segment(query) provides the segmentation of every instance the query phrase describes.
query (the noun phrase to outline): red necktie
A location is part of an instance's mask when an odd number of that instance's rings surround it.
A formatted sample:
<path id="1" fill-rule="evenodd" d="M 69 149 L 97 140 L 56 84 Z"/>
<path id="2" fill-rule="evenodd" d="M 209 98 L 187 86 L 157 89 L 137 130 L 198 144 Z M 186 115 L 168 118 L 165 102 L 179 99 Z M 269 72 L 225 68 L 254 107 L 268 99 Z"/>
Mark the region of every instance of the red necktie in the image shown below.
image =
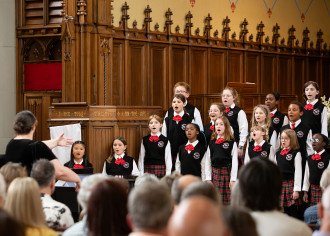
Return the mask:
<path id="1" fill-rule="evenodd" d="M 73 169 L 82 169 L 85 167 L 83 165 L 79 164 L 74 164 Z"/>
<path id="2" fill-rule="evenodd" d="M 280 155 L 287 155 L 289 151 L 290 150 L 285 148 L 281 150 Z"/>
<path id="3" fill-rule="evenodd" d="M 189 151 L 193 151 L 194 150 L 194 146 L 191 144 L 189 144 L 185 146 L 185 150 Z"/>
<path id="4" fill-rule="evenodd" d="M 261 152 L 262 151 L 262 147 L 260 145 L 256 145 L 253 150 L 253 151 L 257 152 Z"/>
<path id="5" fill-rule="evenodd" d="M 215 143 L 218 144 L 222 144 L 225 140 L 223 138 L 219 138 L 217 139 L 216 139 Z"/>
<path id="6" fill-rule="evenodd" d="M 173 117 L 173 120 L 177 122 L 180 122 L 182 119 L 183 118 L 179 115 L 177 115 Z"/>
<path id="7" fill-rule="evenodd" d="M 271 118 L 272 118 L 276 115 L 274 113 L 270 113 Z"/>
<path id="8" fill-rule="evenodd" d="M 313 110 L 314 108 L 313 104 L 306 104 L 304 107 L 305 110 Z"/>
<path id="9" fill-rule="evenodd" d="M 295 122 L 292 122 L 291 125 L 291 129 L 295 129 Z"/>
<path id="10" fill-rule="evenodd" d="M 124 159 L 122 158 L 118 158 L 115 160 L 115 164 L 120 165 L 124 165 L 126 163 Z"/>
<path id="11" fill-rule="evenodd" d="M 321 158 L 320 154 L 317 153 L 317 154 L 312 155 L 312 160 L 317 160 L 315 161 L 321 160 Z"/>
<path id="12" fill-rule="evenodd" d="M 230 110 L 230 108 L 228 107 L 225 108 L 225 113 L 228 113 Z"/>
<path id="13" fill-rule="evenodd" d="M 214 131 L 214 125 L 211 125 L 209 129 L 212 131 Z"/>
<path id="14" fill-rule="evenodd" d="M 153 135 L 149 137 L 149 141 L 152 142 L 158 142 L 159 141 L 159 137 L 157 135 Z"/>

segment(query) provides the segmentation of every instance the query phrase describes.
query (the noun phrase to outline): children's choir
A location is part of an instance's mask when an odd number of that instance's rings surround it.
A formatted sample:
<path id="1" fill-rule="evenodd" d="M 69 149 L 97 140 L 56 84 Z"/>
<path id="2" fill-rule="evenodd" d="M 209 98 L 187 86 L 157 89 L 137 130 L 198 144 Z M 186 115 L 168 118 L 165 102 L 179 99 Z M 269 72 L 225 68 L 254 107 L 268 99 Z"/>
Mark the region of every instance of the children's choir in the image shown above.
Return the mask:
<path id="1" fill-rule="evenodd" d="M 293 100 L 288 107 L 287 116 L 279 111 L 278 106 L 280 98 L 280 94 L 276 92 L 268 93 L 265 99 L 265 105 L 261 104 L 254 107 L 251 122 L 250 135 L 248 131 L 248 123 L 246 114 L 243 109 L 238 106 L 238 93 L 234 88 L 226 87 L 221 94 L 222 103 L 211 103 L 209 109 L 209 116 L 210 122 L 203 125 L 200 114 L 197 108 L 187 102 L 190 92 L 190 86 L 183 82 L 178 82 L 174 87 L 174 94 L 171 106 L 166 113 L 164 120 L 157 115 L 150 116 L 148 123 L 150 133 L 142 138 L 139 157 L 137 166 L 135 158 L 126 155 L 127 141 L 122 137 L 116 138 L 113 142 L 113 153 L 104 161 L 103 174 L 118 176 L 137 176 L 147 172 L 161 178 L 175 170 L 183 175 L 190 174 L 201 177 L 203 181 L 208 181 L 218 189 L 225 205 L 230 204 L 231 189 L 236 181 L 240 162 L 245 164 L 254 158 L 267 158 L 277 164 L 282 174 L 282 188 L 281 205 L 286 213 L 301 219 L 300 206 L 307 203 L 313 205 L 318 203 L 322 194 L 319 182 L 323 171 L 329 167 L 329 155 L 326 151 L 328 140 L 326 107 L 318 100 L 319 94 L 319 85 L 311 80 L 304 85 L 304 96 L 306 100 L 303 104 Z M 85 144 L 81 142 L 73 145 L 71 161 L 65 164 L 72 168 L 78 168 L 78 165 L 89 166 L 85 153 Z"/>

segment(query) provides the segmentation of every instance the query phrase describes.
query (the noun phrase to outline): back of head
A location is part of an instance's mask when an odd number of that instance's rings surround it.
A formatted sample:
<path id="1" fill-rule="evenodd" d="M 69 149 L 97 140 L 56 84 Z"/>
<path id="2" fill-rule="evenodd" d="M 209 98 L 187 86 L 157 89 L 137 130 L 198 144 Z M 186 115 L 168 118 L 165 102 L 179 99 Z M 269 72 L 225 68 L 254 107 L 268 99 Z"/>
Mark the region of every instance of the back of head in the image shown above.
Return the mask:
<path id="1" fill-rule="evenodd" d="M 239 176 L 239 188 L 241 193 L 243 197 L 242 201 L 245 206 L 253 211 L 265 211 L 274 210 L 279 208 L 279 198 L 281 193 L 282 183 L 280 171 L 278 167 L 272 162 L 267 159 L 258 159 L 260 158 L 252 160 L 246 165 L 241 169 Z"/>
<path id="2" fill-rule="evenodd" d="M 169 223 L 168 232 L 170 236 L 205 236 L 224 235 L 227 230 L 222 218 L 221 215 L 220 207 L 210 200 L 204 197 L 196 196 L 186 199 L 180 203 L 174 212 L 171 218 Z"/>
<path id="3" fill-rule="evenodd" d="M 42 227 L 46 226 L 40 196 L 39 187 L 37 183 L 33 178 L 29 177 L 24 177 L 22 178 L 17 178 L 10 184 L 4 208 L 17 220 L 24 224 L 25 226 L 36 227 Z"/>
<path id="4" fill-rule="evenodd" d="M 166 226 L 169 218 L 172 212 L 173 207 L 173 203 L 169 192 L 165 185 L 155 182 L 148 182 L 150 183 L 145 183 L 134 188 L 131 192 L 129 196 L 128 203 L 128 208 L 134 230 L 153 230 L 151 231 L 163 230 Z"/>
<path id="5" fill-rule="evenodd" d="M 221 202 L 219 193 L 217 189 L 212 185 L 208 183 L 204 182 L 196 182 L 191 184 L 182 192 L 181 199 L 180 201 L 184 201 L 182 200 L 195 196 L 203 196 L 207 198 L 217 204 L 221 205 Z"/>
<path id="6" fill-rule="evenodd" d="M 22 224 L 21 224 L 16 220 L 9 215 L 5 210 L 0 208 L 0 235 L 1 235 L 20 236 L 25 235 L 25 230 Z"/>
<path id="7" fill-rule="evenodd" d="M 101 174 L 94 174 L 84 178 L 81 183 L 80 189 L 77 196 L 77 199 L 79 203 L 82 207 L 82 210 L 85 211 L 87 210 L 87 204 L 93 188 L 100 182 L 104 180 L 108 179 L 108 176 Z"/>
<path id="8" fill-rule="evenodd" d="M 0 172 L 3 176 L 6 182 L 8 188 L 10 184 L 15 178 L 20 177 L 27 177 L 28 175 L 25 167 L 23 167 L 20 163 L 16 163 L 10 162 L 1 167 Z"/>
<path id="9" fill-rule="evenodd" d="M 0 172 L 0 208 L 2 208 L 6 197 L 7 187 L 5 180 L 2 174 Z"/>
<path id="10" fill-rule="evenodd" d="M 198 177 L 191 175 L 185 175 L 178 178 L 174 181 L 172 186 L 171 193 L 173 199 L 175 203 L 175 204 L 179 204 L 183 190 L 192 183 L 201 181 L 202 180 Z"/>
<path id="11" fill-rule="evenodd" d="M 256 236 L 258 235 L 255 222 L 251 215 L 246 211 L 240 208 L 227 206 L 223 209 L 222 214 L 223 212 L 223 217 L 228 229 L 231 231 L 231 235 L 234 236 L 242 236 L 240 235 L 249 236 Z"/>
<path id="12" fill-rule="evenodd" d="M 87 213 L 87 222 L 90 235 L 127 235 L 130 231 L 126 221 L 127 209 L 127 193 L 128 195 L 127 187 L 120 181 L 114 178 L 110 178 L 100 182 L 93 188 L 88 202 Z"/>
<path id="13" fill-rule="evenodd" d="M 14 125 L 13 127 L 16 134 L 28 134 L 32 130 L 34 125 L 36 124 L 37 120 L 33 113 L 31 111 L 25 110 L 24 111 L 18 112 L 15 117 L 14 121 Z"/>
<path id="14" fill-rule="evenodd" d="M 156 175 L 148 173 L 144 173 L 143 175 L 137 177 L 135 180 L 134 186 L 136 187 L 145 183 L 147 183 L 151 182 L 155 183 L 159 182 L 159 180 Z"/>
<path id="15" fill-rule="evenodd" d="M 55 169 L 52 163 L 49 161 L 45 159 L 40 159 L 33 164 L 30 176 L 35 179 L 40 187 L 46 187 L 50 185 L 54 179 L 55 177 Z"/>
<path id="16" fill-rule="evenodd" d="M 171 175 L 167 175 L 161 178 L 160 182 L 164 184 L 165 184 L 168 188 L 170 192 L 174 181 L 182 175 L 178 172 L 174 171 Z"/>

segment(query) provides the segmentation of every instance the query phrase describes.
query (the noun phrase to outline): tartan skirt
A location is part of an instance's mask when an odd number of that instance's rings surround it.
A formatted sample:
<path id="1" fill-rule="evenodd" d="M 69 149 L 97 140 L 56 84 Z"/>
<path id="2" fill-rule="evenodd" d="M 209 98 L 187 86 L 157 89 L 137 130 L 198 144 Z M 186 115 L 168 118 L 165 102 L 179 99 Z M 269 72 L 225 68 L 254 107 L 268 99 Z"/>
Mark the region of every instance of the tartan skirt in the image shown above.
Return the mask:
<path id="1" fill-rule="evenodd" d="M 280 201 L 280 206 L 283 207 L 289 207 L 293 205 L 299 205 L 302 203 L 301 200 L 300 195 L 299 198 L 297 200 L 293 200 L 292 198 L 294 186 L 294 180 L 292 179 L 290 180 L 283 180 L 282 183 L 282 189 Z"/>
<path id="2" fill-rule="evenodd" d="M 311 184 L 310 189 L 310 195 L 311 193 L 310 200 L 310 205 L 314 205 L 318 204 L 321 200 L 322 196 L 322 190 L 320 186 L 318 185 Z"/>
<path id="3" fill-rule="evenodd" d="M 231 195 L 231 191 L 229 186 L 230 182 L 230 176 L 229 169 L 228 167 L 224 167 L 218 168 L 212 167 L 212 182 L 215 187 L 219 190 L 222 199 L 223 205 L 229 205 L 230 203 Z"/>
<path id="4" fill-rule="evenodd" d="M 144 165 L 144 172 L 147 173 L 153 174 L 157 176 L 159 178 L 161 178 L 166 175 L 166 166 L 164 165 Z"/>

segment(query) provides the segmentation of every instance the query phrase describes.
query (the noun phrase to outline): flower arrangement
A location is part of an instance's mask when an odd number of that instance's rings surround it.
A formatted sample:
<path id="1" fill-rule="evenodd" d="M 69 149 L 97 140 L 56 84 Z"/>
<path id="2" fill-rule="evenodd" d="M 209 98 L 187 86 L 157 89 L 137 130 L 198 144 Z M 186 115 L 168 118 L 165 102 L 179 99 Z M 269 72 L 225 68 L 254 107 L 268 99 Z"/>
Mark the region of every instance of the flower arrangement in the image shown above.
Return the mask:
<path id="1" fill-rule="evenodd" d="M 326 109 L 327 107 L 328 121 L 328 133 L 330 133 L 330 96 L 327 101 L 325 94 L 322 98 L 321 96 L 321 99 L 324 106 L 325 104 Z"/>

